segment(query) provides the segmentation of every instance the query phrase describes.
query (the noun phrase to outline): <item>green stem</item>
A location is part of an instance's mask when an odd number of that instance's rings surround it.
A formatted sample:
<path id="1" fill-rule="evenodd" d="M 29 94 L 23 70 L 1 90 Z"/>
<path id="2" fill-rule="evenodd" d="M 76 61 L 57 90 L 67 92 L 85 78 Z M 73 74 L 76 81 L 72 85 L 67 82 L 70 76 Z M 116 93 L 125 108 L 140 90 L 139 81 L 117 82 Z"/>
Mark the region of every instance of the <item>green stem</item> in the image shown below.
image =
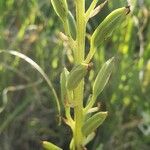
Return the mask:
<path id="1" fill-rule="evenodd" d="M 96 50 L 95 48 L 91 48 L 93 47 L 91 46 L 90 50 L 87 56 L 86 55 L 85 63 L 87 63 L 88 64 L 91 60 Z"/>
<path id="2" fill-rule="evenodd" d="M 76 11 L 77 29 L 77 39 L 76 44 L 77 42 L 76 48 L 75 59 L 75 64 L 78 64 L 84 61 L 85 49 L 85 34 L 86 30 L 85 23 L 85 0 L 76 0 Z M 83 99 L 84 85 L 84 81 L 82 81 L 79 85 L 74 91 L 74 100 L 75 100 L 77 105 L 75 106 L 74 111 L 75 126 L 74 135 L 74 150 L 82 150 L 83 136 L 81 129 L 83 124 Z"/>
<path id="3" fill-rule="evenodd" d="M 88 110 L 92 108 L 95 103 L 96 99 L 97 98 L 92 95 L 92 97 L 90 101 L 86 107 L 85 107 L 84 111 L 86 114 Z"/>
<path id="4" fill-rule="evenodd" d="M 85 15 L 86 19 L 86 23 L 87 22 L 89 18 L 91 13 L 94 9 L 98 1 L 99 0 L 93 0 L 90 6 L 86 12 L 86 17 Z"/>

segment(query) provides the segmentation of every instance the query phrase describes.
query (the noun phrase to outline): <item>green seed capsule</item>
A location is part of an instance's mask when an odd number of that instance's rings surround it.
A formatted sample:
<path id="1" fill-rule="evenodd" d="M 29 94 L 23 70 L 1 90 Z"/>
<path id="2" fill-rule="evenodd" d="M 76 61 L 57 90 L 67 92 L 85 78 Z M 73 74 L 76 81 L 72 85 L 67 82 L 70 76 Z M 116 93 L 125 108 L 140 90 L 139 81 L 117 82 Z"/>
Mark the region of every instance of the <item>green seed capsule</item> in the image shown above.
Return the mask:
<path id="1" fill-rule="evenodd" d="M 51 0 L 51 2 L 56 13 L 60 18 L 62 21 L 66 20 L 68 13 L 68 8 L 66 0 Z"/>
<path id="2" fill-rule="evenodd" d="M 70 11 L 69 10 L 68 17 L 68 21 L 69 31 L 71 36 L 75 41 L 76 37 L 76 23 L 74 17 Z"/>
<path id="3" fill-rule="evenodd" d="M 71 71 L 68 77 L 67 85 L 67 89 L 70 90 L 72 90 L 76 88 L 83 78 L 84 78 L 88 71 L 88 64 L 80 64 L 76 66 L 71 70 Z"/>
<path id="4" fill-rule="evenodd" d="M 104 64 L 100 70 L 97 76 L 93 85 L 93 96 L 96 98 L 102 91 L 107 83 L 110 76 L 113 70 L 114 66 L 114 62 L 115 58 L 114 57 L 110 59 L 106 62 Z"/>
<path id="5" fill-rule="evenodd" d="M 61 92 L 61 96 L 62 104 L 63 102 L 64 106 L 69 105 L 74 105 L 73 102 L 73 92 L 72 91 L 68 91 L 67 87 L 66 86 L 69 73 L 69 72 L 65 67 L 63 71 L 61 74 L 60 78 Z"/>
<path id="6" fill-rule="evenodd" d="M 65 68 L 64 68 L 62 73 L 61 74 L 60 78 L 61 92 L 61 99 L 63 103 L 65 102 L 67 95 L 67 91 L 66 87 L 67 77 L 69 75 L 69 71 Z"/>
<path id="7" fill-rule="evenodd" d="M 106 118 L 107 116 L 107 112 L 99 112 L 95 114 L 85 122 L 82 128 L 82 131 L 85 136 L 87 136 L 96 130 L 103 122 Z"/>
<path id="8" fill-rule="evenodd" d="M 44 140 L 42 144 L 44 149 L 45 150 L 62 150 L 62 149 L 52 143 L 45 141 Z"/>
<path id="9" fill-rule="evenodd" d="M 104 20 L 97 28 L 94 32 L 91 38 L 91 45 L 92 49 L 94 49 L 100 46 L 102 42 L 108 38 L 112 33 L 117 26 L 118 28 L 118 24 L 119 26 L 123 20 L 125 20 L 126 15 L 128 14 L 130 10 L 129 7 L 122 7 L 124 8 L 120 8 L 115 10 L 108 15 Z"/>
<path id="10" fill-rule="evenodd" d="M 91 132 L 93 133 L 89 134 L 83 142 L 83 144 L 84 146 L 88 144 L 89 142 L 93 140 L 96 134 L 94 133 L 96 132 Z"/>

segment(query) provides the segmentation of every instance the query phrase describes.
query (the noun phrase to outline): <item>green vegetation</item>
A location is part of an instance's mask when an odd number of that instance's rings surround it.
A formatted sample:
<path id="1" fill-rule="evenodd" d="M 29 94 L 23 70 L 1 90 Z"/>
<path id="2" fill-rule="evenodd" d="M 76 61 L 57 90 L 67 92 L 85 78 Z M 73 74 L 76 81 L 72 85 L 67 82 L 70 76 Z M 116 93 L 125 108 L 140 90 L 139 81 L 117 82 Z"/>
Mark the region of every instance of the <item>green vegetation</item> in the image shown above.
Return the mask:
<path id="1" fill-rule="evenodd" d="M 46 0 L 42 1 L 38 0 L 25 1 L 21 0 L 0 0 L 0 92 L 1 96 L 0 101 L 0 150 L 31 150 L 43 150 L 42 144 L 45 149 L 62 149 L 81 150 L 86 147 L 91 150 L 129 150 L 148 150 L 150 145 L 150 103 L 149 99 L 150 95 L 150 40 L 149 36 L 150 32 L 150 5 L 149 0 L 141 1 L 133 0 L 129 1 L 131 11 L 129 14 L 129 8 L 126 0 L 113 1 L 79 0 L 74 1 L 70 0 Z"/>

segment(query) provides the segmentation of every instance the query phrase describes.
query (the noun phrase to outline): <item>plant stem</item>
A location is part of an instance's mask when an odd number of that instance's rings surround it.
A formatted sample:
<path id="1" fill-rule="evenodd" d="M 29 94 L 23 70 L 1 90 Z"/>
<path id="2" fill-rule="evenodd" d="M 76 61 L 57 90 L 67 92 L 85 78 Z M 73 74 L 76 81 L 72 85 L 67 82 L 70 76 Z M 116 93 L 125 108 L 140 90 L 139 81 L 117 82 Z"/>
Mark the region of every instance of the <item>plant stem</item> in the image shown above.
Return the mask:
<path id="1" fill-rule="evenodd" d="M 86 13 L 86 17 L 85 15 L 86 19 L 86 24 L 88 20 L 91 12 L 93 11 L 98 1 L 99 0 L 93 0 L 91 4 Z"/>
<path id="2" fill-rule="evenodd" d="M 84 61 L 85 39 L 85 34 L 86 30 L 85 23 L 85 0 L 76 0 L 76 11 L 77 29 L 77 39 L 76 41 L 77 43 L 75 55 L 75 64 L 78 64 Z M 74 140 L 74 150 L 82 150 L 83 136 L 81 129 L 83 124 L 83 99 L 84 85 L 84 81 L 82 81 L 79 85 L 74 91 L 74 99 L 77 105 L 76 105 L 74 109 L 75 123 Z"/>

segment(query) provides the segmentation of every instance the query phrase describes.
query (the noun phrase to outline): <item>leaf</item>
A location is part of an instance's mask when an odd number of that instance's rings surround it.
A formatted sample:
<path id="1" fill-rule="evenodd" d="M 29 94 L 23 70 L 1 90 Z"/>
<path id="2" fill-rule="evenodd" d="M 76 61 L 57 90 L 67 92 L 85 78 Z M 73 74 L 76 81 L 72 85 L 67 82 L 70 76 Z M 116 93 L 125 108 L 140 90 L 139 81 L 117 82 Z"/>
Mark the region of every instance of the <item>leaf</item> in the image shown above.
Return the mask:
<path id="1" fill-rule="evenodd" d="M 129 11 L 129 8 L 127 7 L 122 7 L 124 8 L 119 8 L 110 13 L 104 20 L 96 29 L 93 34 L 91 38 L 91 47 L 96 48 L 94 47 L 99 47 L 102 42 L 107 39 L 118 26 L 119 25 L 121 24 L 121 21 L 125 20 L 127 12 Z"/>
<path id="2" fill-rule="evenodd" d="M 66 0 L 51 0 L 51 2 L 56 13 L 60 18 L 62 21 L 66 21 L 68 13 L 68 8 Z"/>
<path id="3" fill-rule="evenodd" d="M 88 64 L 80 64 L 76 66 L 71 70 L 71 71 L 68 76 L 67 86 L 68 90 L 72 90 L 76 88 L 79 84 L 83 78 L 84 78 L 88 71 Z"/>
<path id="4" fill-rule="evenodd" d="M 61 148 L 57 146 L 50 142 L 44 141 L 42 143 L 44 150 L 63 150 Z"/>
<path id="5" fill-rule="evenodd" d="M 96 98 L 97 98 L 97 97 L 103 90 L 108 81 L 109 78 L 113 70 L 114 66 L 114 62 L 115 58 L 114 57 L 110 59 L 106 62 L 104 64 L 100 70 L 97 76 L 93 85 L 93 97 Z"/>
<path id="6" fill-rule="evenodd" d="M 96 29 L 92 35 L 91 38 L 90 46 L 90 50 L 86 58 L 85 62 L 88 63 L 89 63 L 93 56 L 97 48 L 109 37 L 110 37 L 110 36 L 113 32 L 122 22 L 123 21 L 126 19 L 126 15 L 130 12 L 130 8 L 128 6 L 126 7 L 119 8 L 111 12 L 100 24 Z"/>
<path id="7" fill-rule="evenodd" d="M 84 124 L 82 128 L 82 131 L 85 136 L 87 136 L 96 130 L 103 122 L 106 118 L 107 116 L 107 112 L 99 112 L 95 114 L 87 120 Z"/>
<path id="8" fill-rule="evenodd" d="M 73 105 L 74 107 L 73 96 L 73 91 L 69 91 L 67 88 L 67 83 L 69 72 L 67 69 L 68 68 L 64 68 L 62 73 L 61 74 L 60 78 L 61 92 L 61 98 L 62 102 L 66 108 L 66 106 L 72 107 Z"/>
<path id="9" fill-rule="evenodd" d="M 69 31 L 71 36 L 75 41 L 76 37 L 76 29 L 77 31 L 76 27 L 76 23 L 74 17 L 70 11 L 69 10 L 68 17 L 68 21 Z"/>
<path id="10" fill-rule="evenodd" d="M 106 4 L 106 3 L 109 1 L 105 0 L 102 4 L 98 5 L 91 13 L 89 18 L 91 18 L 98 14 Z"/>
<path id="11" fill-rule="evenodd" d="M 91 141 L 92 141 L 96 134 L 94 133 L 96 132 L 92 132 L 92 133 L 88 135 L 86 139 L 84 140 L 83 145 L 85 146 L 86 145 Z"/>
<path id="12" fill-rule="evenodd" d="M 0 50 L 0 53 L 4 53 L 16 56 L 22 59 L 27 62 L 35 69 L 40 73 L 47 83 L 49 87 L 52 92 L 55 99 L 55 100 L 57 107 L 58 113 L 60 116 L 60 106 L 58 98 L 55 90 L 50 80 L 46 74 L 40 66 L 35 62 L 27 56 L 19 52 L 12 50 L 7 51 L 5 50 Z"/>

